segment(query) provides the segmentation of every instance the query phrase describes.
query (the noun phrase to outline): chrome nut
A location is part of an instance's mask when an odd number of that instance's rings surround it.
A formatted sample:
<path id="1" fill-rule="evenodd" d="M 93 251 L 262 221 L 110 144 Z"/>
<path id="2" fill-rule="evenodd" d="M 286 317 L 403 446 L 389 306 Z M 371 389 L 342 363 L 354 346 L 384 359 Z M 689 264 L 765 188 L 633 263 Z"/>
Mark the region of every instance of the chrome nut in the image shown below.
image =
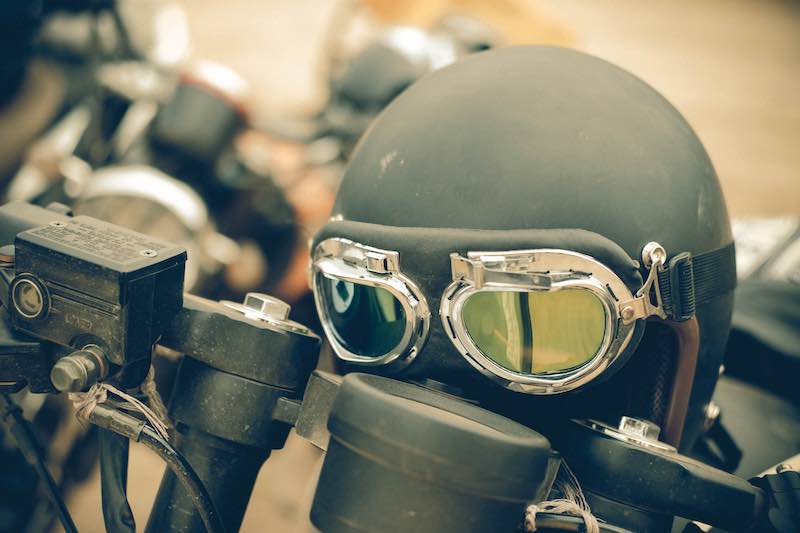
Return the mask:
<path id="1" fill-rule="evenodd" d="M 287 319 L 291 310 L 291 306 L 279 299 L 272 296 L 261 293 L 248 293 L 245 298 L 243 305 L 247 308 L 260 314 L 268 317 L 272 319 L 282 321 Z"/>

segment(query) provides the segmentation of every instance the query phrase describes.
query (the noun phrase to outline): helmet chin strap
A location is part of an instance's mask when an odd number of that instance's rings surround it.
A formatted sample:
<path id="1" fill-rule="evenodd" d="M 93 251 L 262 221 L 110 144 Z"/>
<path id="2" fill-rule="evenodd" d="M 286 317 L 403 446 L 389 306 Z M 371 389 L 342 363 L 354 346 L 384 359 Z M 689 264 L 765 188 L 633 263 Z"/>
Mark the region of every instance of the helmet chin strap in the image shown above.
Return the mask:
<path id="1" fill-rule="evenodd" d="M 675 371 L 666 414 L 663 425 L 663 441 L 677 448 L 679 447 L 687 414 L 698 357 L 700 336 L 699 326 L 696 317 L 681 322 L 669 321 L 665 322 L 675 333 L 678 347 L 675 364 Z"/>

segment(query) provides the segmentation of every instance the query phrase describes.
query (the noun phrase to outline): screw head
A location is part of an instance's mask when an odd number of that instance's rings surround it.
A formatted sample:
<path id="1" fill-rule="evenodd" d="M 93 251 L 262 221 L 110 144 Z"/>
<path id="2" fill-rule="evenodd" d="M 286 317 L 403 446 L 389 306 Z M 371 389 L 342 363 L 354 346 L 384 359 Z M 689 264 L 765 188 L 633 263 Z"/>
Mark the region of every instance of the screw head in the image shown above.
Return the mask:
<path id="1" fill-rule="evenodd" d="M 247 293 L 243 303 L 245 307 L 256 312 L 276 320 L 286 320 L 291 310 L 291 306 L 279 299 L 272 296 L 261 293 Z"/>
<path id="2" fill-rule="evenodd" d="M 780 474 L 781 473 L 788 471 L 792 471 L 794 470 L 792 466 L 791 465 L 786 463 L 781 463 L 783 464 L 779 464 L 776 468 L 776 473 Z"/>
<path id="3" fill-rule="evenodd" d="M 158 254 L 155 250 L 151 249 L 145 249 L 140 251 L 140 255 L 145 256 L 143 257 L 148 257 L 153 258 L 151 257 L 156 257 Z"/>

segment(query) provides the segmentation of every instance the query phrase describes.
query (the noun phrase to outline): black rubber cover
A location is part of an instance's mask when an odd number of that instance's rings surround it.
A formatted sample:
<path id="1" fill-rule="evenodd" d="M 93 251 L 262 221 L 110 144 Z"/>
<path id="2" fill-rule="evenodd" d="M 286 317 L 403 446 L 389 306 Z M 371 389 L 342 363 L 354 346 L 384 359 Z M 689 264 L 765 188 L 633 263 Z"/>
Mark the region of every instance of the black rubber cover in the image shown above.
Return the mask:
<path id="1" fill-rule="evenodd" d="M 239 530 L 257 477 L 261 467 L 269 455 L 269 450 L 259 449 L 216 438 L 206 433 L 181 426 L 175 437 L 177 447 L 203 482 L 220 515 L 227 532 L 235 532 Z M 172 472 L 168 468 L 162 479 L 145 531 L 149 533 L 179 532 L 184 533 L 205 533 L 206 529 L 191 497 Z"/>
<path id="2" fill-rule="evenodd" d="M 290 429 L 289 425 L 273 422 L 272 413 L 278 400 L 284 396 L 297 397 L 301 392 L 276 387 L 218 370 L 190 356 L 186 356 L 181 360 L 170 405 L 170 414 L 177 423 L 241 445 L 262 449 L 277 449 L 282 447 Z"/>
<path id="3" fill-rule="evenodd" d="M 365 374 L 350 374 L 344 379 L 333 406 L 328 424 L 331 439 L 311 513 L 313 523 L 327 533 L 343 531 L 404 531 L 427 532 L 452 531 L 512 531 L 523 518 L 525 504 L 546 494 L 555 457 L 546 438 L 536 432 L 500 416 L 455 398 L 419 386 Z"/>
<path id="4" fill-rule="evenodd" d="M 302 389 L 316 365 L 319 351 L 320 339 L 312 333 L 305 334 L 287 331 L 263 322 L 247 319 L 240 313 L 215 302 L 191 295 L 185 295 L 183 307 L 161 339 L 159 344 L 184 353 L 190 353 L 191 357 L 221 371 L 265 384 L 288 389 Z"/>
<path id="5" fill-rule="evenodd" d="M 579 481 L 595 514 L 610 523 L 636 531 L 668 531 L 674 516 L 695 520 L 731 531 L 743 531 L 753 524 L 764 510 L 766 505 L 763 492 L 743 479 L 677 453 L 662 452 L 623 442 L 581 425 L 574 424 L 569 432 L 565 435 L 559 449 Z"/>
<path id="6" fill-rule="evenodd" d="M 135 533 L 136 529 L 135 520 L 127 498 L 128 457 L 130 441 L 128 437 L 116 434 L 106 429 L 100 429 L 99 434 L 102 502 L 104 523 L 107 531 L 123 533 Z"/>

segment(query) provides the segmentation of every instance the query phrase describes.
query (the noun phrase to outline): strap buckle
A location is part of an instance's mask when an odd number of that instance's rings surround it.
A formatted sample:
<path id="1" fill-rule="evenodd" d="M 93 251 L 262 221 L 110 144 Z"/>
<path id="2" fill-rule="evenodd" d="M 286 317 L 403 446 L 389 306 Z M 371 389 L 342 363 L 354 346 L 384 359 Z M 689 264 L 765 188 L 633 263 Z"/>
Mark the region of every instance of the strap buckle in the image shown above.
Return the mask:
<path id="1" fill-rule="evenodd" d="M 661 283 L 662 287 L 668 283 L 668 290 L 662 291 L 665 309 L 672 320 L 683 321 L 690 319 L 695 315 L 696 307 L 696 302 L 693 259 L 691 254 L 686 251 L 672 258 L 669 262 L 668 268 L 660 276 L 665 278 Z"/>

